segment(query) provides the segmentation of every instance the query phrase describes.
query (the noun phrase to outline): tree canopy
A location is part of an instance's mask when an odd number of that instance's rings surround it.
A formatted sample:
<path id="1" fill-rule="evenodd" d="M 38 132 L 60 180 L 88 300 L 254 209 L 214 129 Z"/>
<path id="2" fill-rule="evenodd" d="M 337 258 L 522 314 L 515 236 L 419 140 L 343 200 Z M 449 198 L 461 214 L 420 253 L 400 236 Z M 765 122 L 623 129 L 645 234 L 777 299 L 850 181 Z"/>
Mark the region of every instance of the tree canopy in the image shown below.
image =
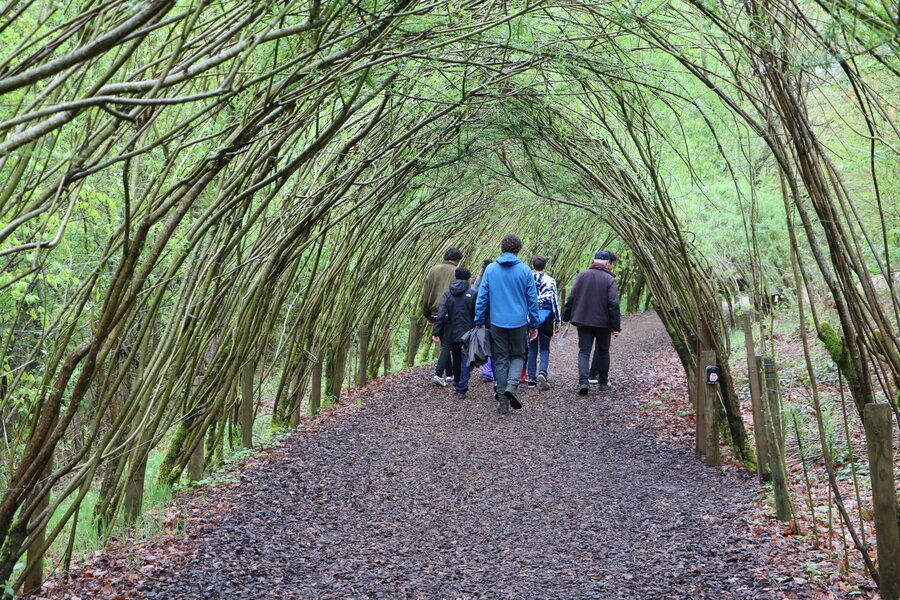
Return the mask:
<path id="1" fill-rule="evenodd" d="M 451 245 L 459 246 L 471 268 L 496 255 L 501 234 L 514 230 L 526 241 L 523 254 L 544 253 L 563 287 L 599 246 L 613 246 L 627 257 L 621 285 L 634 307 L 648 293 L 690 374 L 698 331 L 708 332 L 731 390 L 725 404 L 736 452 L 753 463 L 728 368 L 730 344 L 721 300 L 747 288 L 758 308 L 776 291 L 793 288 L 795 267 L 810 302 L 829 303 L 835 310 L 812 324 L 848 383 L 857 405 L 895 400 L 900 381 L 898 262 L 900 255 L 897 103 L 900 80 L 898 6 L 887 3 L 770 0 L 645 2 L 314 0 L 306 4 L 232 1 L 50 2 L 6 0 L 0 20 L 0 406 L 5 451 L 0 454 L 0 581 L 16 582 L 21 557 L 56 513 L 46 544 L 79 527 L 106 528 L 139 515 L 148 454 L 166 448 L 159 480 L 177 482 L 197 448 L 213 463 L 229 441 L 239 397 L 237 382 L 247 363 L 274 388 L 273 426 L 295 424 L 316 363 L 341 384 L 348 343 L 362 324 L 369 328 L 371 353 L 381 357 L 402 343 L 405 324 L 418 307 L 422 274 Z M 105 490 L 90 523 L 78 523 L 78 506 L 97 479 Z"/>

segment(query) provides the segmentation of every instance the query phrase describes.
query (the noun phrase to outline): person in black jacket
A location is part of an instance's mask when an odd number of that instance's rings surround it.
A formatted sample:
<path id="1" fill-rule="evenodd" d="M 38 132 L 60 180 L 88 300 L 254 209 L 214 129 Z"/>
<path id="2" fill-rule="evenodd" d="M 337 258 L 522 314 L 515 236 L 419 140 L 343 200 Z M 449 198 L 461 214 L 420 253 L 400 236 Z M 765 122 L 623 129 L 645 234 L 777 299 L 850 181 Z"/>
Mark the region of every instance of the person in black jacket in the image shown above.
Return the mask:
<path id="1" fill-rule="evenodd" d="M 621 327 L 619 300 L 616 281 L 609 269 L 610 252 L 597 251 L 591 266 L 577 276 L 566 302 L 563 314 L 563 320 L 575 324 L 578 330 L 579 348 L 578 364 L 579 368 L 579 395 L 588 395 L 590 377 L 596 376 L 601 392 L 611 389 L 608 378 L 610 360 L 609 353 L 611 337 L 618 337 Z M 597 373 L 590 373 L 590 353 L 595 345 L 595 362 Z"/>
<path id="2" fill-rule="evenodd" d="M 456 268 L 455 273 L 455 280 L 451 282 L 449 289 L 444 293 L 433 329 L 433 338 L 436 342 L 441 337 L 450 344 L 450 348 L 456 394 L 461 398 L 467 394 L 470 375 L 470 366 L 467 362 L 463 348 L 462 337 L 475 326 L 474 322 L 475 306 L 477 291 L 470 287 L 471 272 L 464 268 Z"/>

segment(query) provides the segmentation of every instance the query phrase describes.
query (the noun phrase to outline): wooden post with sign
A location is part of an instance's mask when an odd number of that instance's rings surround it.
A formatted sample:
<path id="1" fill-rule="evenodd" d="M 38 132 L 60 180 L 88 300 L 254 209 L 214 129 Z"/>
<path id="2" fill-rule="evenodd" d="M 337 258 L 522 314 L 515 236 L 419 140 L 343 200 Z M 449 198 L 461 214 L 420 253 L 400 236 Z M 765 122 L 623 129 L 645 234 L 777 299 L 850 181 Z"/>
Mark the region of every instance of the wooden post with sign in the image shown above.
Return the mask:
<path id="1" fill-rule="evenodd" d="M 701 435 L 702 447 L 702 453 L 705 463 L 710 466 L 717 466 L 721 464 L 721 459 L 719 447 L 718 406 L 718 374 L 716 373 L 707 380 L 707 368 L 716 366 L 716 356 L 714 351 L 710 350 L 701 351 L 698 369 L 700 386 L 697 393 L 698 399 L 698 408 L 704 415 L 702 420 L 703 428 L 697 432 Z"/>

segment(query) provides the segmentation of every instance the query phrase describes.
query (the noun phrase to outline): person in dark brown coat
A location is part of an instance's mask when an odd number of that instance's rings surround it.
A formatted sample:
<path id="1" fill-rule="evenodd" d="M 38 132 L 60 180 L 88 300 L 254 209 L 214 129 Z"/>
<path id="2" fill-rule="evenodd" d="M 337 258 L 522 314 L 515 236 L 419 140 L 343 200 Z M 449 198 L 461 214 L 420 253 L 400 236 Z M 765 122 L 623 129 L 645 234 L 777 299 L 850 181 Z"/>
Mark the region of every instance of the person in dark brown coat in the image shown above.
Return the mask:
<path id="1" fill-rule="evenodd" d="M 596 376 L 602 392 L 611 389 L 608 378 L 610 360 L 609 351 L 612 336 L 616 338 L 621 330 L 619 299 L 616 281 L 609 269 L 610 252 L 597 251 L 591 266 L 577 276 L 566 302 L 563 314 L 563 320 L 575 324 L 578 330 L 579 348 L 578 364 L 579 368 L 579 395 L 588 395 L 590 377 Z M 590 373 L 590 356 L 593 346 L 599 358 L 595 362 L 598 373 Z"/>

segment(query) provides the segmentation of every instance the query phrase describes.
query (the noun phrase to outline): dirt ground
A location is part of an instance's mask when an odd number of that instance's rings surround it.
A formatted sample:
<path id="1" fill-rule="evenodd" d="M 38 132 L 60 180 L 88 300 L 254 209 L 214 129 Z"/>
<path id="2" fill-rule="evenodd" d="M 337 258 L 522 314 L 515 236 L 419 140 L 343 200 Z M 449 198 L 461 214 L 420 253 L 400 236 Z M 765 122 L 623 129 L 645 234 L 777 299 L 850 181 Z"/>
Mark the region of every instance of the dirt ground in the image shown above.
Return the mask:
<path id="1" fill-rule="evenodd" d="M 181 500 L 173 511 L 185 532 L 134 547 L 122 543 L 76 570 L 77 577 L 67 589 L 50 583 L 43 598 L 432 598 L 763 599 L 844 597 L 836 586 L 828 589 L 805 574 L 806 546 L 768 518 L 757 501 L 761 492 L 754 474 L 732 464 L 713 469 L 700 464 L 690 448 L 690 415 L 672 411 L 684 392 L 668 337 L 654 313 L 626 316 L 621 337 L 613 345 L 610 393 L 593 389 L 588 397 L 577 396 L 576 336 L 573 330 L 562 347 L 552 342 L 550 391 L 522 390 L 523 409 L 499 416 L 488 385 L 475 376 L 468 399 L 456 399 L 451 388 L 433 387 L 429 366 L 377 381 L 345 398 L 335 411 L 236 473 L 235 482 Z"/>

